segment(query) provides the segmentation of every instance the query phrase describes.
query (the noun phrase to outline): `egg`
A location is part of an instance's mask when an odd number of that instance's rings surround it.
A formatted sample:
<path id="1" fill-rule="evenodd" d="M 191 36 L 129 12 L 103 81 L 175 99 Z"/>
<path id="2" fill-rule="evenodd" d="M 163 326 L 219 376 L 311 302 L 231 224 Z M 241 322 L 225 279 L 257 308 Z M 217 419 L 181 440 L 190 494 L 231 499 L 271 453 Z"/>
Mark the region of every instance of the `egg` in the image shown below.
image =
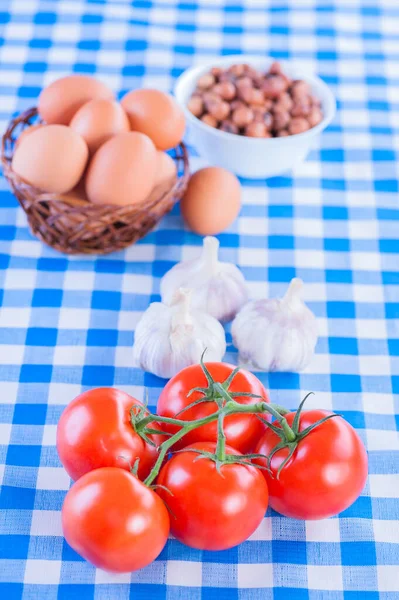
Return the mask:
<path id="1" fill-rule="evenodd" d="M 88 102 L 81 107 L 75 114 L 70 123 L 70 127 L 84 138 L 88 146 L 91 155 L 106 141 L 115 134 L 130 131 L 129 121 L 123 108 L 116 101 L 103 99 L 97 99 Z"/>
<path id="2" fill-rule="evenodd" d="M 15 142 L 15 148 L 17 148 L 26 137 L 38 129 L 44 126 L 45 125 L 40 124 L 36 124 L 28 127 L 23 130 L 18 137 Z"/>
<path id="3" fill-rule="evenodd" d="M 70 128 L 63 125 L 48 125 L 36 129 L 24 138 L 15 150 L 12 161 L 12 168 L 14 172 L 31 185 L 43 191 L 57 193 L 64 193 L 74 188 L 82 176 L 88 159 L 88 148 L 83 138 Z"/>
<path id="4" fill-rule="evenodd" d="M 41 118 L 48 124 L 59 124 L 68 125 L 79 108 L 89 101 L 95 99 L 105 99 L 112 100 L 114 96 L 113 92 L 103 83 L 89 76 L 83 75 L 71 75 L 56 80 L 47 87 L 43 89 L 39 97 L 38 104 L 38 111 Z"/>
<path id="5" fill-rule="evenodd" d="M 99 204 L 110 204 L 123 205 L 138 204 L 147 198 L 154 186 L 157 163 L 157 153 L 154 145 L 148 136 L 138 132 L 126 132 L 115 135 L 102 145 L 95 154 L 88 168 L 86 176 L 86 193 L 91 202 Z"/>
<path id="6" fill-rule="evenodd" d="M 130 124 L 132 130 L 144 133 L 150 137 L 158 149 L 163 150 L 171 149 L 180 143 L 183 137 L 185 128 L 185 119 L 184 112 L 172 97 L 158 90 L 152 89 L 138 89 L 128 93 L 122 98 L 121 103 L 129 118 Z"/>
<path id="7" fill-rule="evenodd" d="M 89 201 L 86 193 L 85 186 L 85 180 L 83 176 L 82 178 L 72 190 L 62 195 L 63 199 L 69 200 L 78 204 L 86 203 Z"/>
<path id="8" fill-rule="evenodd" d="M 155 186 L 165 182 L 172 182 L 176 179 L 177 175 L 177 170 L 175 162 L 169 155 L 161 151 L 157 151 L 157 166 L 156 173 Z"/>
<path id="9" fill-rule="evenodd" d="M 215 235 L 226 229 L 235 219 L 239 212 L 241 204 L 241 188 L 237 177 L 225 169 L 217 167 L 206 167 L 193 174 L 189 181 L 187 189 L 181 202 L 181 211 L 184 221 L 191 230 L 201 235 Z"/>

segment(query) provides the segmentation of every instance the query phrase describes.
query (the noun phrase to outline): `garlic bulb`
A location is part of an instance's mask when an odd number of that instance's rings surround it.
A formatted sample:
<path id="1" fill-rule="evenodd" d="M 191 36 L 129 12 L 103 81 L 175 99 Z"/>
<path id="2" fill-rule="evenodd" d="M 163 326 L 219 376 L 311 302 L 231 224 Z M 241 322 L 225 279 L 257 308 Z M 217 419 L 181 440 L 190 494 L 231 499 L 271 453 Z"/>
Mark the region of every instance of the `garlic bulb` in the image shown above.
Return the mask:
<path id="1" fill-rule="evenodd" d="M 160 287 L 163 302 L 169 303 L 175 291 L 180 287 L 188 287 L 193 290 L 192 299 L 193 306 L 206 312 L 220 321 L 231 321 L 248 299 L 245 280 L 241 272 L 235 264 L 218 261 L 219 242 L 217 238 L 208 236 L 204 238 L 202 254 L 197 259 L 179 263 L 164 275 Z"/>
<path id="2" fill-rule="evenodd" d="M 291 282 L 285 295 L 282 299 L 256 300 L 248 302 L 237 316 L 232 325 L 232 334 L 234 345 L 238 348 L 240 362 L 249 366 L 266 371 L 301 371 L 307 366 L 312 358 L 317 340 L 317 325 L 315 316 L 306 306 L 302 299 L 303 281 L 295 278 Z"/>
<path id="3" fill-rule="evenodd" d="M 133 348 L 133 360 L 135 365 L 160 377 L 167 378 L 171 377 L 187 366 L 198 363 L 205 349 L 207 350 L 206 361 L 220 361 L 225 353 L 226 349 L 226 341 L 223 327 L 215 318 L 201 311 L 191 308 L 191 290 L 180 289 L 174 294 L 170 305 L 158 302 L 152 303 L 142 316 L 135 329 L 135 340 Z"/>

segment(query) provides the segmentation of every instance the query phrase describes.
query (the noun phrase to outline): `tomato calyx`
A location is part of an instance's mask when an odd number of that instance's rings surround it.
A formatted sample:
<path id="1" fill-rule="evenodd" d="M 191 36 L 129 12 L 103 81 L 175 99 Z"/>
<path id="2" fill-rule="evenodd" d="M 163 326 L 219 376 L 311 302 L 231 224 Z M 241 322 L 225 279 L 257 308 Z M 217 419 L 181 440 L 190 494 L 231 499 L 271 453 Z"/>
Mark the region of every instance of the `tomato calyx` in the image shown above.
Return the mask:
<path id="1" fill-rule="evenodd" d="M 123 460 L 128 464 L 130 473 L 136 477 L 138 477 L 138 470 L 140 461 L 140 457 L 137 457 L 132 465 L 128 459 L 122 455 L 118 456 L 119 460 Z"/>
<path id="2" fill-rule="evenodd" d="M 205 402 L 215 402 L 220 410 L 225 404 L 225 403 L 237 397 L 247 397 L 259 399 L 262 399 L 262 396 L 246 392 L 230 392 L 229 389 L 231 384 L 236 376 L 240 372 L 240 367 L 235 368 L 223 382 L 216 382 L 212 376 L 204 362 L 204 357 L 207 349 L 205 349 L 200 359 L 200 365 L 207 381 L 207 387 L 194 387 L 188 392 L 187 397 L 189 397 L 195 393 L 199 393 L 203 396 L 186 406 L 175 416 L 179 416 L 188 410 L 196 406 Z M 283 409 L 282 407 L 277 407 Z"/>
<path id="3" fill-rule="evenodd" d="M 133 429 L 146 443 L 156 448 L 156 444 L 150 436 L 154 435 L 171 436 L 172 434 L 161 430 L 154 427 L 154 421 L 161 420 L 156 416 L 151 414 L 147 406 L 147 398 L 145 404 L 133 404 L 130 410 L 130 422 Z M 173 419 L 167 420 L 164 417 L 163 422 L 178 421 L 173 424 L 181 424 L 181 422 Z"/>
<path id="4" fill-rule="evenodd" d="M 291 427 L 288 425 L 287 420 L 276 411 L 274 415 L 278 422 L 279 426 L 272 423 L 267 423 L 267 425 L 281 440 L 271 451 L 266 458 L 268 470 L 272 474 L 271 465 L 271 461 L 274 455 L 280 450 L 287 447 L 289 451 L 286 457 L 282 462 L 277 471 L 276 478 L 279 479 L 282 470 L 291 459 L 299 443 L 313 431 L 317 427 L 318 427 L 328 420 L 339 415 L 334 413 L 326 416 L 309 426 L 299 433 L 300 419 L 301 413 L 304 405 L 309 396 L 314 392 L 309 392 L 302 400 L 295 414 Z M 271 406 L 271 412 L 274 412 L 274 408 Z"/>

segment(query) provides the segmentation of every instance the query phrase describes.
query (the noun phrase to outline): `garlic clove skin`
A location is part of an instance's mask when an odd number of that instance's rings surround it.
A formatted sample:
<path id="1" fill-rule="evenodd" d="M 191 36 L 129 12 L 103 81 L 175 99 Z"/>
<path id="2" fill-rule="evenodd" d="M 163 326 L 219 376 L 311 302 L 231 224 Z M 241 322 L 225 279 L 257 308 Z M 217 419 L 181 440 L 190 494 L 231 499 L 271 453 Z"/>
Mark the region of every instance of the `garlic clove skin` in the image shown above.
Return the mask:
<path id="1" fill-rule="evenodd" d="M 190 365 L 198 363 L 205 349 L 207 350 L 207 361 L 221 361 L 226 351 L 226 340 L 224 330 L 220 323 L 210 315 L 191 307 L 191 290 L 180 289 L 173 295 L 170 306 L 159 302 L 152 303 L 142 316 L 136 327 L 133 351 L 133 359 L 134 365 L 163 378 L 170 378 L 184 368 Z"/>
<path id="2" fill-rule="evenodd" d="M 296 372 L 301 371 L 306 368 L 312 359 L 317 341 L 317 323 L 314 315 L 302 300 L 303 286 L 302 280 L 295 278 L 291 282 L 285 295 L 282 299 L 256 300 L 248 302 L 235 318 L 232 325 L 233 344 L 238 348 L 240 363 L 254 369 L 267 371 Z"/>
<path id="3" fill-rule="evenodd" d="M 224 322 L 231 321 L 248 300 L 248 294 L 245 280 L 243 275 L 235 264 L 218 261 L 219 243 L 216 237 L 208 236 L 204 239 L 202 254 L 197 258 L 192 260 L 179 263 L 164 275 L 161 281 L 160 288 L 161 296 L 164 303 L 168 304 L 172 301 L 173 295 L 177 289 L 186 287 L 192 289 L 192 306 L 206 312 L 220 321 Z"/>

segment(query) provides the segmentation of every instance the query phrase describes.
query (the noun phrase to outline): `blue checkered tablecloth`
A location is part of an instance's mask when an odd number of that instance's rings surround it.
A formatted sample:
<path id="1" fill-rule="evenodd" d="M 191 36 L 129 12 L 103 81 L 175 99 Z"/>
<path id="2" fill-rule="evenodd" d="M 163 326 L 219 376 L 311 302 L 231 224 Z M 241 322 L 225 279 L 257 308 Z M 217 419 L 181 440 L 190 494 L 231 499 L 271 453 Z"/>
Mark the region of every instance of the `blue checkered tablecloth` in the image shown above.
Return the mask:
<path id="1" fill-rule="evenodd" d="M 370 474 L 366 488 L 356 503 L 338 517 L 319 522 L 292 521 L 269 510 L 261 526 L 247 543 L 226 552 L 199 552 L 171 539 L 157 561 L 141 572 L 113 577 L 84 562 L 63 540 L 59 512 L 70 481 L 59 462 L 55 447 L 56 424 L 65 405 L 83 389 L 112 384 L 142 399 L 145 386 L 154 406 L 164 381 L 131 367 L 134 326 L 150 301 L 158 299 L 160 277 L 178 260 L 196 255 L 202 240 L 183 228 L 178 208 L 165 218 L 156 231 L 126 251 L 103 258 L 65 257 L 43 246 L 29 232 L 26 221 L 4 179 L 0 178 L 0 501 L 0 600 L 129 600 L 283 600 L 394 600 L 399 598 L 399 444 L 397 431 L 399 402 L 399 206 L 398 171 L 399 133 L 399 4 L 397 0 L 136 0 L 0 0 L 0 119 L 2 131 L 12 113 L 34 105 L 41 86 L 71 71 L 98 75 L 119 92 L 141 85 L 170 89 L 175 78 L 189 65 L 223 54 L 245 52 L 301 61 L 323 77 L 336 95 L 339 113 L 307 160 L 293 175 L 262 181 L 243 181 L 244 204 L 239 219 L 220 237 L 222 258 L 240 264 L 254 297 L 281 295 L 293 276 L 304 278 L 308 303 L 319 319 L 320 337 L 313 362 L 304 374 L 260 374 L 274 401 L 295 408 L 306 390 L 317 392 L 307 403 L 340 412 L 358 431 L 369 450 Z M 234 362 L 237 356 L 229 338 L 227 359 Z M 194 156 L 194 168 L 205 162 Z"/>

